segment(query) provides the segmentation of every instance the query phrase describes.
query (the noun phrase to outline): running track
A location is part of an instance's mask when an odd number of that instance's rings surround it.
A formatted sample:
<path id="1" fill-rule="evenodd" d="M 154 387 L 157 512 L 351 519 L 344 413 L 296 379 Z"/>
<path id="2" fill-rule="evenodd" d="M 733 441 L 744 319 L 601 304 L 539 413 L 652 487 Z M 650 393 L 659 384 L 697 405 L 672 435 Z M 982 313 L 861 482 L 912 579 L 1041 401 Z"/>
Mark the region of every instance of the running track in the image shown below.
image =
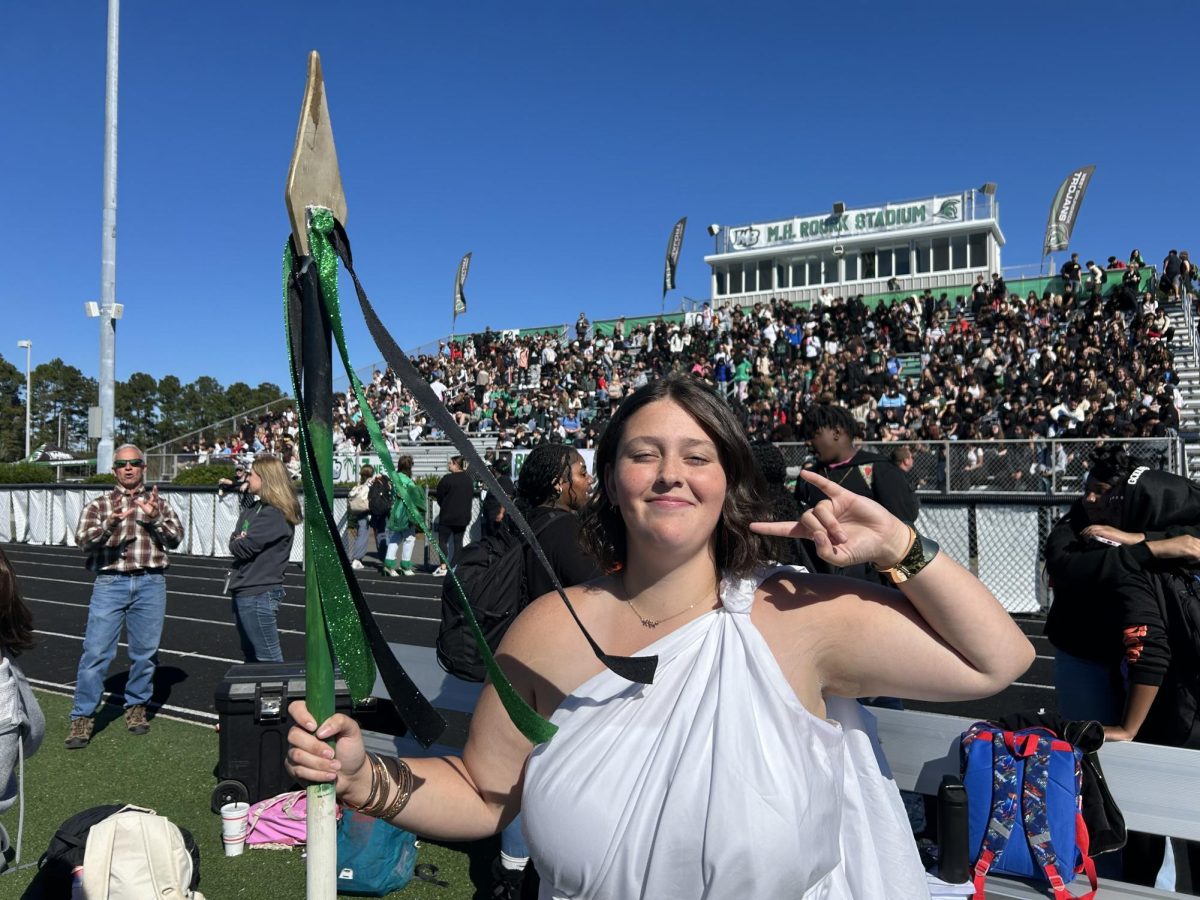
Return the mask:
<path id="1" fill-rule="evenodd" d="M 173 555 L 167 575 L 167 609 L 152 704 L 167 714 L 196 721 L 217 721 L 213 694 L 229 668 L 242 662 L 229 599 L 220 592 L 229 560 Z M 33 685 L 70 696 L 73 691 L 92 582 L 78 548 L 9 543 L 2 545 L 18 576 L 24 596 L 33 613 L 39 646 L 23 655 L 20 662 Z M 356 572 L 365 597 L 389 643 L 432 647 L 439 625 L 440 580 L 422 573 L 412 578 L 385 578 L 373 568 Z M 1040 621 L 1021 618 L 1021 625 L 1033 640 L 1039 657 L 1019 682 L 992 699 L 947 705 L 910 702 L 909 707 L 984 719 L 1023 709 L 1053 708 L 1051 648 L 1041 635 Z M 285 578 L 285 598 L 279 613 L 280 640 L 286 660 L 303 660 L 304 577 L 299 566 L 290 567 Z M 106 690 L 120 696 L 129 666 L 122 644 L 106 681 Z M 461 746 L 467 720 L 459 711 L 446 711 L 451 726 L 442 740 L 450 746 Z M 50 739 L 55 737 L 55 725 L 50 724 Z"/>

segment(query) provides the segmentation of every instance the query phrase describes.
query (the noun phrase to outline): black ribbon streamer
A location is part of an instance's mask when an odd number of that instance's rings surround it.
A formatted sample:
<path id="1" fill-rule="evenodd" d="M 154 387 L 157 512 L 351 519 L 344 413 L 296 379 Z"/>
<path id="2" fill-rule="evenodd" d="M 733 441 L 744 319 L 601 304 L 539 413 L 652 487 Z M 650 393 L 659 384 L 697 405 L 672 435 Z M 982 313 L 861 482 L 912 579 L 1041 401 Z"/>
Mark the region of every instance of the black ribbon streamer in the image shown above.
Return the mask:
<path id="1" fill-rule="evenodd" d="M 468 460 L 474 475 L 499 499 L 550 578 L 554 587 L 595 654 L 607 668 L 626 680 L 646 684 L 652 684 L 658 661 L 658 656 L 628 657 L 610 655 L 603 651 L 584 626 L 526 520 L 515 504 L 502 488 L 463 431 L 378 318 L 353 268 L 350 245 L 342 224 L 336 220 L 329 241 L 352 279 L 369 332 L 388 365 L 461 454 Z"/>
<path id="2" fill-rule="evenodd" d="M 380 677 L 402 721 L 422 747 L 427 748 L 437 740 L 445 730 L 446 722 L 420 691 L 392 652 L 361 592 L 356 579 L 349 577 L 346 581 L 351 598 L 358 613 Z M 299 410 L 304 408 L 303 388 L 299 373 L 302 367 L 301 336 L 302 291 L 319 289 L 315 270 L 311 266 L 311 257 L 298 257 L 293 239 L 291 247 L 292 268 L 288 280 L 287 318 L 291 374 L 298 395 L 296 399 Z M 319 512 L 331 534 L 338 535 L 338 529 L 312 446 L 305 431 L 299 443 L 313 478 L 319 486 L 316 499 Z M 350 572 L 350 564 L 341 540 L 333 540 L 343 572 Z M 322 295 L 321 304 L 323 324 L 328 327 L 328 312 Z"/>

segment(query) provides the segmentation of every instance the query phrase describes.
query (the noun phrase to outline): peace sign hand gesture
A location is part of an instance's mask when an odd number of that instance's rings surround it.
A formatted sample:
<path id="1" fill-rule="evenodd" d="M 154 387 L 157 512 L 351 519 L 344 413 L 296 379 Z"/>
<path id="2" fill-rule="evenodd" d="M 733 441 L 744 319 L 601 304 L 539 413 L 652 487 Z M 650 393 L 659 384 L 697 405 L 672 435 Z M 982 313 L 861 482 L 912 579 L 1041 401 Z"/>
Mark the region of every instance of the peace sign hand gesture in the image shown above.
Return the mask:
<path id="1" fill-rule="evenodd" d="M 751 530 L 761 535 L 811 539 L 820 558 L 834 566 L 844 567 L 871 562 L 882 568 L 893 566 L 903 558 L 911 542 L 911 534 L 908 526 L 875 501 L 852 492 L 825 478 L 806 470 L 799 476 L 824 493 L 827 498 L 808 510 L 795 522 L 751 522 Z"/>

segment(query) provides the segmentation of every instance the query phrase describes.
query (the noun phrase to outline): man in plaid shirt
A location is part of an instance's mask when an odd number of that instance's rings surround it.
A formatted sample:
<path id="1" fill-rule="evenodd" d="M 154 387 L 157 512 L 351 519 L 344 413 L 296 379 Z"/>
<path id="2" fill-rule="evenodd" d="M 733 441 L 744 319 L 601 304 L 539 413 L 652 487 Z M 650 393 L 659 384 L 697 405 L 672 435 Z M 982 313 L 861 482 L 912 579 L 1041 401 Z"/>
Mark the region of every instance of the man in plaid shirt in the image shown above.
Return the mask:
<path id="1" fill-rule="evenodd" d="M 144 456 L 136 446 L 126 444 L 115 450 L 113 463 L 117 486 L 111 493 L 96 499 L 83 510 L 75 540 L 87 555 L 87 567 L 96 574 L 89 610 L 66 746 L 69 750 L 85 747 L 90 741 L 107 671 L 116 653 L 122 625 L 126 628 L 131 667 L 125 691 L 125 721 L 128 731 L 139 736 L 150 731 L 145 708 L 152 694 L 157 652 L 165 616 L 167 551 L 180 546 L 184 532 L 176 514 L 158 495 L 157 488 L 147 493 L 144 488 Z"/>

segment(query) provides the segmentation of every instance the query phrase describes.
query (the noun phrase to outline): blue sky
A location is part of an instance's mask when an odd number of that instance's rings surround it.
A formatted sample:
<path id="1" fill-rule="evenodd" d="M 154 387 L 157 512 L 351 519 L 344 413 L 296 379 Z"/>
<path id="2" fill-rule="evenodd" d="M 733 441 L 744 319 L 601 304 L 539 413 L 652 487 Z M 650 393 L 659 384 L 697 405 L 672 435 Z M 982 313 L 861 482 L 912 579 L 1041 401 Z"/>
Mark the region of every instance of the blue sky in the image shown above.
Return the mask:
<path id="1" fill-rule="evenodd" d="M 122 4 L 117 292 L 127 311 L 118 331 L 117 372 L 287 383 L 280 308 L 280 253 L 288 228 L 282 197 L 310 48 L 322 55 L 358 270 L 379 312 L 403 346 L 414 347 L 449 332 L 454 271 L 462 252 L 475 252 L 460 330 L 528 326 L 659 310 L 663 252 L 672 223 L 690 217 L 673 303 L 709 295 L 707 223 L 735 224 L 827 210 L 834 199 L 865 206 L 998 182 L 1006 266 L 1037 262 L 1049 199 L 1062 178 L 1078 164 L 1098 165 L 1071 246 L 1085 257 L 1125 256 L 1136 245 L 1152 262 L 1192 239 L 1196 131 L 1194 72 L 1187 52 L 1159 53 L 1172 24 L 1190 28 L 1192 10 L 1183 2 L 1131 9 L 1108 2 L 991 4 L 620 2 L 459 3 L 159 2 L 127 0 Z M 0 290 L 0 354 L 24 368 L 18 338 L 34 340 L 34 365 L 57 355 L 94 376 L 98 358 L 97 326 L 82 310 L 99 293 L 106 5 L 102 0 L 64 0 L 52 3 L 6 3 L 0 17 L 0 78 L 6 87 L 1 162 L 5 176 L 7 248 Z M 350 349 L 358 366 L 379 359 L 354 313 Z"/>

